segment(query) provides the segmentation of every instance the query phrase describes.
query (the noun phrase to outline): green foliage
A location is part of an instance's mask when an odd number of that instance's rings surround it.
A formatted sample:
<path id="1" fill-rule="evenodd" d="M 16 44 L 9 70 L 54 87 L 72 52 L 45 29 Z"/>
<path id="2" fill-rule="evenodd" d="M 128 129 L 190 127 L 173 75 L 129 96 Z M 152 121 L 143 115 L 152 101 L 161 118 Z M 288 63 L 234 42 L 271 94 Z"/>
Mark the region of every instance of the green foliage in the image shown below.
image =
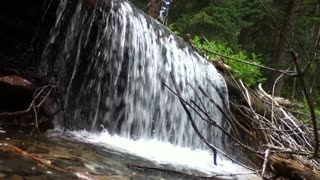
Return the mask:
<path id="1" fill-rule="evenodd" d="M 245 24 L 245 22 L 241 20 L 239 13 L 241 8 L 241 3 L 243 0 L 236 1 L 230 0 L 226 0 L 224 1 L 216 1 L 213 3 L 211 3 L 204 7 L 195 11 L 188 11 L 182 14 L 173 22 L 171 20 L 171 26 L 178 32 L 182 34 L 199 35 L 205 35 L 208 39 L 213 40 L 216 42 L 225 43 L 230 47 L 234 49 L 238 49 L 238 35 L 241 29 Z"/>
<path id="2" fill-rule="evenodd" d="M 173 24 L 169 24 L 168 27 L 174 34 L 178 35 L 182 34 L 179 32 L 182 32 L 178 30 L 179 25 L 177 28 L 176 24 L 172 23 Z"/>
<path id="3" fill-rule="evenodd" d="M 302 23 L 306 25 L 313 26 L 316 24 L 320 23 L 320 17 L 319 10 L 317 6 L 319 3 L 319 1 L 317 0 L 305 0 L 304 3 L 304 14 L 301 19 L 302 19 Z"/>
<path id="4" fill-rule="evenodd" d="M 257 64 L 261 64 L 262 56 L 261 54 L 257 55 L 254 53 L 248 54 L 246 51 L 242 50 L 235 52 L 230 48 L 225 45 L 227 44 L 219 44 L 215 43 L 212 41 L 208 43 L 209 42 L 202 42 L 200 37 L 196 36 L 192 41 L 192 43 L 196 48 L 201 50 L 202 48 L 202 53 L 205 53 L 204 49 L 207 50 L 216 52 L 220 54 L 223 54 L 227 56 L 245 61 L 252 62 Z M 264 82 L 266 79 L 262 77 L 262 73 L 261 73 L 260 69 L 255 66 L 253 66 L 242 63 L 227 59 L 225 59 L 225 63 L 229 65 L 233 70 L 233 73 L 234 77 L 242 79 L 244 83 L 248 86 L 253 86 L 257 84 L 258 83 Z M 209 58 L 213 60 L 219 59 L 219 56 L 218 56 L 214 54 L 209 54 Z"/>
<path id="5" fill-rule="evenodd" d="M 198 36 L 205 36 L 211 43 L 202 42 L 200 38 L 194 41 L 195 45 L 199 47 L 204 47 L 232 57 L 252 62 L 261 63 L 277 68 L 287 69 L 293 67 L 292 60 L 280 67 L 277 63 L 272 61 L 277 50 L 277 45 L 280 35 L 279 28 L 268 13 L 254 0 L 174 0 L 169 13 L 168 20 L 169 28 L 175 33 L 182 36 L 189 34 L 193 37 Z M 320 28 L 320 12 L 319 8 L 320 4 L 319 0 L 304 0 L 299 10 L 299 14 L 296 25 L 293 28 L 295 32 L 295 37 L 301 39 L 302 44 L 298 43 L 297 39 L 293 40 L 292 45 L 298 54 L 303 66 L 307 63 L 307 59 L 302 47 L 312 54 L 317 37 L 318 28 Z M 247 84 L 252 86 L 257 83 L 265 80 L 262 76 L 260 70 L 256 67 L 251 66 L 225 59 L 226 62 L 233 68 L 235 76 L 244 80 Z M 320 108 L 320 81 L 317 80 L 320 63 L 320 48 L 317 48 L 315 63 L 312 64 L 306 73 L 306 77 L 312 88 L 312 94 L 317 104 L 317 108 Z M 287 21 L 281 14 L 287 12 L 291 1 L 280 1 L 260 0 L 266 6 L 280 25 Z M 294 80 L 290 77 L 285 76 L 285 85 L 282 91 L 282 95 L 291 96 L 295 89 L 296 98 L 303 101 L 300 85 L 298 80 L 294 88 Z M 147 0 L 129 0 L 144 10 L 147 6 Z M 270 80 L 274 73 L 270 71 L 262 71 Z M 212 59 L 217 59 L 218 57 L 210 55 Z M 269 81 L 269 90 L 272 88 Z M 255 54 L 263 54 L 263 58 L 259 55 Z"/>
<path id="6" fill-rule="evenodd" d="M 305 0 L 304 3 L 303 7 L 303 11 L 301 13 L 302 16 L 298 19 L 298 27 L 296 31 L 297 34 L 303 41 L 305 48 L 310 49 L 314 48 L 315 41 L 317 34 L 316 32 L 319 27 L 320 23 L 320 17 L 319 6 L 320 2 L 317 0 Z"/>
<path id="7" fill-rule="evenodd" d="M 308 105 L 305 103 L 303 107 L 303 108 L 296 109 L 296 111 L 300 113 L 296 114 L 296 117 L 304 121 L 305 122 L 309 122 L 311 118 L 310 117 L 310 111 Z M 320 128 L 320 108 L 315 108 L 315 112 L 318 124 L 318 128 Z M 300 102 L 302 101 L 297 101 Z"/>

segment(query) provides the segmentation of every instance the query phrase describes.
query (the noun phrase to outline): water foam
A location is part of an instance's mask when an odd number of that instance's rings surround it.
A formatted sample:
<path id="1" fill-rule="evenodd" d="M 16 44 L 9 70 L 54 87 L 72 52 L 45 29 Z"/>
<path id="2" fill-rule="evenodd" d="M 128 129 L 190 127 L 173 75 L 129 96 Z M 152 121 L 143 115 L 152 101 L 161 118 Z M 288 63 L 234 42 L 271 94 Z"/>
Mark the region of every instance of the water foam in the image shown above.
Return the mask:
<path id="1" fill-rule="evenodd" d="M 199 86 L 222 108 L 228 108 L 228 94 L 226 84 L 222 76 L 217 71 L 213 65 L 200 55 L 179 37 L 157 22 L 139 11 L 126 1 L 108 0 L 101 5 L 97 4 L 93 7 L 88 7 L 88 1 L 84 0 L 68 4 L 61 0 L 57 22 L 52 31 L 52 36 L 44 53 L 44 63 L 49 71 L 53 71 L 54 75 L 58 77 L 58 85 L 66 117 L 56 116 L 57 120 L 66 119 L 66 122 L 57 122 L 60 127 L 78 130 L 99 131 L 102 124 L 112 134 L 117 134 L 129 138 L 156 139 L 185 147 L 205 147 L 196 134 L 191 125 L 187 115 L 182 107 L 178 98 L 163 85 L 165 84 L 172 89 L 176 89 L 171 78 L 174 78 L 183 98 L 198 105 L 192 106 L 204 106 L 216 123 L 222 126 L 226 124 L 223 115 L 213 103 L 200 92 Z M 195 123 L 205 138 L 217 147 L 223 149 L 224 138 L 221 132 L 201 119 L 194 111 L 190 111 Z"/>
<path id="2" fill-rule="evenodd" d="M 183 170 L 189 169 L 192 170 L 197 170 L 209 176 L 215 174 L 223 174 L 246 173 L 250 173 L 250 171 L 221 157 L 218 157 L 218 162 L 217 166 L 214 165 L 213 160 L 213 154 L 209 150 L 197 149 L 192 149 L 187 147 L 183 147 L 164 142 L 154 139 L 140 139 L 134 140 L 116 135 L 111 135 L 105 131 L 101 133 L 93 133 L 85 131 L 75 131 L 70 133 L 77 139 L 86 142 L 92 143 L 101 146 L 101 145 L 119 152 L 132 154 L 146 159 L 151 161 L 159 165 L 171 165 L 178 169 Z"/>
<path id="3" fill-rule="evenodd" d="M 228 94 L 225 81 L 212 64 L 207 61 L 181 39 L 157 22 L 151 19 L 125 1 L 109 0 L 90 6 L 91 1 L 82 0 L 76 1 L 61 0 L 57 15 L 57 21 L 51 32 L 51 37 L 45 49 L 43 61 L 48 76 L 58 77 L 60 93 L 65 112 L 64 116 L 57 116 L 57 127 L 68 128 L 75 130 L 86 129 L 92 132 L 81 131 L 71 132 L 76 138 L 123 152 L 127 152 L 153 161 L 159 164 L 170 164 L 178 167 L 196 169 L 208 174 L 217 173 L 247 172 L 229 161 L 219 159 L 218 166 L 214 166 L 211 152 L 207 150 L 193 129 L 187 115 L 182 107 L 178 98 L 162 85 L 165 84 L 175 90 L 170 76 L 174 77 L 181 91 L 181 95 L 188 101 L 193 100 L 198 106 L 202 98 L 202 106 L 206 107 L 208 112 L 219 125 L 223 126 L 225 119 L 216 106 L 212 103 L 200 92 L 195 92 L 191 87 L 197 89 L 200 85 L 221 108 L 228 108 Z M 209 141 L 222 149 L 224 140 L 222 133 L 201 119 L 195 112 L 191 111 L 192 115 L 197 126 Z M 95 133 L 102 125 L 110 132 Z M 60 122 L 61 118 L 68 121 Z"/>

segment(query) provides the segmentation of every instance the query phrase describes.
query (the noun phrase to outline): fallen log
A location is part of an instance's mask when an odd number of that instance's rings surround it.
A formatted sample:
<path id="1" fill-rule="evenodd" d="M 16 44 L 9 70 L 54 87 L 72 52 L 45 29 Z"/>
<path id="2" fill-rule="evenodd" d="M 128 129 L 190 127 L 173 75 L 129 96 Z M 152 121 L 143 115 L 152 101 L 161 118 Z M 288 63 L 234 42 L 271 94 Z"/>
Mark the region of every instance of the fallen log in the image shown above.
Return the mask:
<path id="1" fill-rule="evenodd" d="M 276 178 L 280 178 L 280 177 L 284 178 L 297 180 L 301 179 L 301 180 L 305 179 L 306 180 L 320 180 L 320 172 L 316 170 L 313 169 L 312 165 L 310 165 L 306 160 L 305 162 L 295 156 L 291 156 L 278 154 L 279 155 L 274 155 L 270 157 L 270 166 Z"/>
<path id="2" fill-rule="evenodd" d="M 33 84 L 29 81 L 28 80 L 16 75 L 11 75 L 13 76 L 1 76 L 0 79 L 0 84 L 5 85 L 9 85 L 13 86 L 17 88 L 24 88 L 26 90 L 31 90 L 31 92 L 35 88 Z"/>
<path id="3" fill-rule="evenodd" d="M 1 76 L 0 79 L 0 96 L 1 100 L 0 105 L 0 113 L 9 112 L 21 111 L 27 108 L 32 99 L 33 91 L 35 90 L 35 86 L 29 81 L 19 76 L 13 75 L 15 76 Z"/>

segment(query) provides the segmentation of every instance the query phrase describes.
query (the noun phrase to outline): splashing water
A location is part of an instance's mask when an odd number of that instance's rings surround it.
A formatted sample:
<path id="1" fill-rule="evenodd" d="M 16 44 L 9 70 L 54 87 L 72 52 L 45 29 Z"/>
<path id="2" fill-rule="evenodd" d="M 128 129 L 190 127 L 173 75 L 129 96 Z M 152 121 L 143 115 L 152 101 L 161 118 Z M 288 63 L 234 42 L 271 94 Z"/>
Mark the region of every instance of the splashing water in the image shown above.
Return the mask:
<path id="1" fill-rule="evenodd" d="M 178 98 L 163 85 L 165 84 L 174 89 L 170 76 L 174 77 L 181 91 L 181 96 L 187 100 L 192 99 L 200 105 L 196 92 L 192 90 L 191 86 L 197 89 L 198 85 L 206 90 L 221 108 L 227 103 L 227 92 L 225 83 L 223 79 L 213 66 L 200 56 L 191 48 L 185 45 L 182 39 L 176 37 L 161 25 L 142 14 L 125 1 L 98 1 L 94 4 L 87 0 L 67 4 L 67 0 L 61 0 L 57 21 L 51 32 L 52 35 L 44 54 L 48 74 L 54 74 L 59 78 L 61 92 L 65 92 L 63 105 L 67 113 L 68 127 L 73 129 L 97 130 L 104 126 L 111 134 L 116 133 L 124 137 L 137 138 L 152 138 L 182 146 L 195 147 L 203 146 L 190 124 L 188 118 L 181 105 Z M 204 136 L 221 148 L 222 137 L 221 132 L 209 126 L 193 112 L 193 117 Z M 197 94 L 203 100 L 203 104 L 218 123 L 222 124 L 223 118 L 219 110 L 200 93 Z"/>
<path id="2" fill-rule="evenodd" d="M 177 170 L 190 170 L 195 169 L 201 172 L 205 175 L 209 176 L 213 174 L 227 174 L 225 175 L 242 172 L 243 174 L 250 173 L 250 171 L 231 162 L 223 158 L 219 158 L 217 166 L 213 165 L 213 158 L 212 153 L 206 150 L 197 149 L 193 149 L 185 147 L 176 146 L 170 143 L 160 142 L 154 139 L 144 139 L 134 140 L 126 138 L 116 135 L 110 135 L 108 132 L 104 131 L 98 134 L 94 133 L 90 133 L 86 131 L 79 131 L 77 132 L 70 132 L 70 134 L 77 139 L 88 142 L 98 144 L 117 151 L 123 153 L 129 153 L 150 160 L 159 165 L 172 165 Z M 236 179 L 255 179 L 254 176 L 240 176 Z"/>
<path id="3" fill-rule="evenodd" d="M 181 92 L 181 96 L 188 101 L 192 100 L 200 106 L 205 107 L 208 112 L 219 125 L 224 125 L 224 118 L 219 110 L 197 89 L 200 85 L 220 107 L 228 108 L 228 95 L 225 81 L 212 65 L 199 55 L 180 38 L 176 36 L 160 24 L 133 7 L 130 3 L 120 0 L 83 0 L 75 1 L 61 0 L 57 14 L 57 20 L 51 31 L 51 35 L 43 55 L 45 74 L 55 78 L 58 82 L 59 91 L 62 95 L 60 105 L 64 107 L 65 115 L 57 118 L 57 127 L 75 130 L 82 136 L 79 130 L 91 131 L 90 141 L 103 143 L 112 136 L 118 143 L 135 142 L 129 146 L 135 147 L 142 146 L 147 147 L 151 146 L 158 147 L 153 142 L 158 142 L 169 151 L 175 151 L 183 147 L 190 150 L 190 155 L 201 151 L 196 150 L 192 153 L 191 149 L 206 148 L 193 129 L 184 110 L 181 105 L 178 98 L 163 85 L 165 84 L 174 89 L 171 76 L 175 79 Z M 197 126 L 208 140 L 222 150 L 224 139 L 221 132 L 200 119 L 195 112 L 191 111 L 192 115 Z M 107 129 L 108 137 L 103 133 L 97 136 L 94 132 Z M 115 143 L 110 144 L 116 147 L 121 145 Z M 212 157 L 210 153 L 202 157 Z M 145 156 L 154 158 L 155 154 Z M 179 147 L 175 150 L 171 147 Z M 127 138 L 138 140 L 132 141 Z M 133 153 L 141 150 L 137 149 Z M 142 142 L 146 142 L 144 146 Z"/>

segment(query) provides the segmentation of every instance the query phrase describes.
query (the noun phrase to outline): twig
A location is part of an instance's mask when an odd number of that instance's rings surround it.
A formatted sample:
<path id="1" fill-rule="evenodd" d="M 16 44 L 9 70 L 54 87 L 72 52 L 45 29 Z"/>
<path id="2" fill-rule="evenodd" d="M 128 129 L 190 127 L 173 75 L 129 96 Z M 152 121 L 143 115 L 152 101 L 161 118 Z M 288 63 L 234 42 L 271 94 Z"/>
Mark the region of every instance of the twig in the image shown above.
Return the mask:
<path id="1" fill-rule="evenodd" d="M 175 92 L 169 87 L 165 84 L 163 85 L 166 87 L 172 92 L 179 98 L 181 103 L 182 103 L 184 108 L 186 108 L 185 110 L 191 122 L 193 127 L 198 135 L 206 144 L 208 143 L 204 137 L 202 135 L 195 124 L 190 112 L 187 108 L 186 104 L 187 105 L 193 109 L 201 118 L 203 118 L 195 109 L 191 107 L 191 105 L 184 100 L 179 94 Z M 203 119 L 219 129 L 225 134 L 232 139 L 238 144 L 244 148 L 250 151 L 260 155 L 262 155 L 265 153 L 257 151 L 248 146 L 247 146 L 240 142 L 240 141 L 225 130 L 213 120 L 211 116 L 207 114 L 205 114 L 210 121 Z M 219 110 L 222 113 L 226 116 L 226 113 L 218 106 L 217 106 L 213 100 L 208 97 L 212 103 L 214 103 L 215 105 Z M 203 112 L 201 113 L 205 113 L 204 110 L 200 110 Z M 200 89 L 203 93 L 204 93 L 202 89 Z M 208 95 L 206 94 L 205 94 L 206 96 Z M 189 116 L 190 114 L 190 118 Z M 226 118 L 228 118 L 227 116 Z"/>
<path id="2" fill-rule="evenodd" d="M 236 163 L 241 166 L 252 171 L 258 172 L 256 170 L 245 165 L 235 160 L 219 149 L 212 144 L 207 141 L 200 132 L 197 127 L 193 119 L 191 114 L 186 105 L 186 103 L 180 95 L 178 91 L 179 91 L 178 87 L 174 78 L 172 74 L 171 75 L 171 76 L 173 83 L 175 86 L 177 92 L 173 91 L 170 87 L 165 84 L 163 85 L 166 87 L 172 92 L 179 98 L 181 104 L 186 112 L 188 117 L 190 121 L 192 126 L 197 134 L 204 143 L 213 151 L 214 155 L 214 162 L 216 165 L 216 153 L 218 152 L 222 155 L 229 159 L 233 162 Z"/>
<path id="3" fill-rule="evenodd" d="M 28 113 L 32 110 L 34 114 L 35 127 L 34 128 L 31 132 L 31 136 L 33 134 L 34 130 L 37 130 L 39 134 L 41 134 L 39 129 L 38 112 L 39 109 L 45 101 L 48 98 L 55 86 L 51 85 L 47 85 L 40 88 L 34 92 L 33 99 L 26 110 L 18 111 L 14 112 L 10 112 L 0 113 L 0 116 L 6 117 L 11 116 L 18 116 L 23 115 Z M 42 94 L 47 88 L 50 88 L 38 104 L 37 102 L 42 96 Z"/>
<path id="4" fill-rule="evenodd" d="M 202 48 L 197 48 L 198 50 L 202 50 L 212 54 L 218 55 L 218 56 L 226 58 L 232 60 L 246 64 L 253 66 L 254 66 L 264 69 L 277 72 L 280 73 L 282 73 L 289 76 L 295 76 L 296 74 L 295 72 L 291 71 L 289 71 L 281 70 L 269 67 L 257 64 L 258 63 L 254 63 L 242 60 L 228 56 L 212 51 Z"/>
<path id="5" fill-rule="evenodd" d="M 307 123 L 303 123 L 299 125 L 293 129 L 287 130 L 272 129 L 262 128 L 255 128 L 258 130 L 272 131 L 275 132 L 292 132 L 300 128 L 306 124 Z"/>
<path id="6" fill-rule="evenodd" d="M 205 111 L 203 112 L 206 116 L 206 114 L 209 115 L 209 113 L 206 108 L 206 107 L 203 102 L 198 93 L 190 83 L 187 84 L 190 86 L 197 96 L 202 106 L 202 110 L 192 99 L 191 102 L 201 111 Z M 235 126 L 235 125 L 233 121 L 229 121 L 231 119 L 228 119 L 228 121 L 232 127 L 233 127 L 235 128 L 230 129 L 236 132 L 237 133 L 239 133 L 235 127 Z M 201 117 L 201 119 L 205 119 L 203 118 Z"/>
<path id="7" fill-rule="evenodd" d="M 257 174 L 257 172 L 252 172 L 254 173 L 242 173 L 228 174 L 218 174 L 211 176 L 214 177 L 218 177 L 227 176 L 231 177 L 235 176 L 252 175 Z"/>
<path id="8" fill-rule="evenodd" d="M 319 146 L 319 141 L 317 124 L 317 120 L 314 107 L 313 100 L 308 87 L 309 87 L 306 80 L 302 73 L 302 68 L 297 56 L 293 50 L 292 48 L 290 51 L 290 53 L 291 55 L 297 68 L 298 77 L 299 77 L 304 91 L 307 103 L 308 104 L 312 122 L 313 126 L 314 139 L 315 143 L 314 150 L 314 156 L 312 157 L 316 157 L 318 156 Z"/>
<path id="9" fill-rule="evenodd" d="M 275 88 L 277 83 L 283 76 L 283 74 L 281 74 L 275 81 L 272 88 L 272 98 L 274 97 Z M 271 120 L 273 124 L 274 121 L 274 101 L 272 100 L 271 103 Z M 260 83 L 259 85 L 261 85 Z"/>
<path id="10" fill-rule="evenodd" d="M 188 117 L 190 121 L 193 128 L 197 134 L 204 143 L 208 145 L 209 148 L 213 151 L 214 155 L 214 164 L 217 165 L 217 148 L 214 146 L 210 145 L 210 144 L 203 136 L 199 130 L 193 119 L 191 114 L 187 107 L 181 97 L 181 92 L 179 88 L 178 90 L 178 87 L 174 77 L 173 76 L 171 72 L 171 78 L 177 93 L 175 93 L 179 96 L 180 102 L 184 109 L 187 114 Z M 164 85 L 168 88 L 172 91 L 167 85 Z"/>
<path id="11" fill-rule="evenodd" d="M 34 112 L 35 126 L 33 130 L 31 131 L 30 136 L 33 134 L 34 130 L 37 130 L 40 135 L 41 133 L 39 129 L 38 114 L 38 113 L 35 106 L 32 107 L 34 108 L 32 108 Z"/>
<path id="12" fill-rule="evenodd" d="M 261 155 L 265 154 L 262 152 L 257 151 L 246 145 L 242 143 L 236 138 L 229 133 L 219 125 L 215 123 L 216 124 L 214 124 L 210 123 L 215 126 L 219 129 L 225 134 L 232 139 L 238 144 L 244 148 L 254 153 Z M 200 87 L 199 86 L 200 91 L 213 103 L 224 116 L 225 117 L 231 121 L 230 119 L 220 106 L 215 103 L 213 99 L 209 97 L 207 93 L 205 93 L 203 89 Z M 209 122 L 214 122 L 212 118 L 209 114 L 206 114 L 207 118 L 208 118 L 212 121 Z"/>
<path id="13" fill-rule="evenodd" d="M 197 134 L 204 143 L 212 150 L 214 150 L 218 152 L 225 157 L 235 163 L 249 170 L 257 172 L 257 170 L 249 167 L 235 160 L 219 149 L 212 144 L 207 141 L 202 135 L 199 131 L 196 131 Z M 184 101 L 183 101 L 182 97 L 178 96 L 182 105 L 184 108 L 189 118 L 190 122 L 192 122 L 193 125 L 195 125 L 194 120 L 193 120 L 190 112 L 187 108 Z M 170 91 L 174 92 L 171 88 L 166 85 L 165 85 Z M 197 128 L 196 125 L 195 127 Z M 216 154 L 215 155 L 216 157 Z"/>
<path id="14" fill-rule="evenodd" d="M 0 116 L 8 117 L 9 116 L 14 116 L 23 115 L 29 112 L 33 107 L 33 106 L 38 107 L 40 107 L 43 102 L 42 102 L 38 104 L 36 104 L 36 102 L 41 95 L 44 90 L 49 87 L 54 87 L 51 85 L 47 85 L 49 86 L 45 86 L 41 88 L 40 89 L 38 93 L 35 93 L 34 97 L 32 101 L 29 105 L 27 109 L 25 110 L 13 112 L 10 112 L 0 113 Z"/>
<path id="15" fill-rule="evenodd" d="M 305 95 L 309 109 L 313 126 L 314 140 L 314 153 L 313 157 L 315 158 L 318 156 L 319 146 L 319 141 L 317 123 L 312 97 L 309 90 L 307 82 L 305 79 L 304 74 L 305 73 L 299 60 L 296 54 L 293 49 L 293 47 L 284 33 L 281 29 L 280 27 L 281 27 L 279 23 L 274 17 L 272 14 L 264 5 L 260 0 L 257 0 L 257 1 L 266 11 L 272 18 L 273 20 L 277 25 L 280 29 L 280 32 L 283 37 L 288 45 L 290 49 L 289 51 L 294 63 L 296 67 L 297 72 L 296 72 L 302 84 Z"/>
<path id="16" fill-rule="evenodd" d="M 268 148 L 265 152 L 264 162 L 262 167 L 261 176 L 264 177 L 265 171 L 267 164 L 269 156 L 269 154 L 270 150 Z"/>

